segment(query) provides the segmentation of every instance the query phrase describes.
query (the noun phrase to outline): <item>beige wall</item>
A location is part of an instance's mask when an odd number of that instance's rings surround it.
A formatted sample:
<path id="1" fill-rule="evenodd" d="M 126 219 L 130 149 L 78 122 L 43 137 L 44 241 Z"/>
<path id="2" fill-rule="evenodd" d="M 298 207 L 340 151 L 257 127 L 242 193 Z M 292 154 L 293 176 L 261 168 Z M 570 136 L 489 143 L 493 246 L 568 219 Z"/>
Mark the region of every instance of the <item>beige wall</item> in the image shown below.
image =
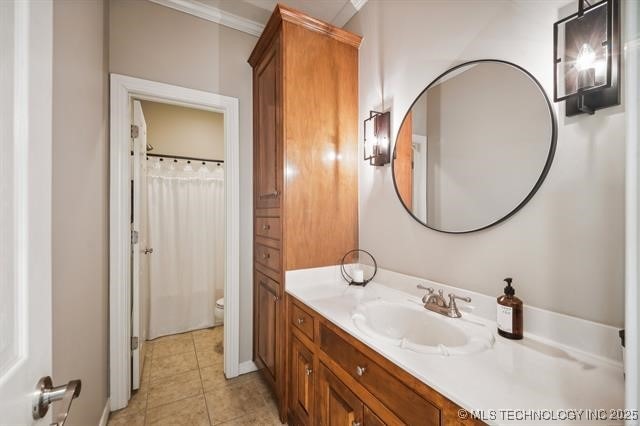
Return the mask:
<path id="1" fill-rule="evenodd" d="M 360 163 L 360 246 L 375 255 L 381 267 L 427 278 L 490 295 L 502 293 L 504 276 L 513 276 L 518 295 L 527 304 L 616 326 L 622 326 L 624 311 L 624 106 L 596 112 L 596 116 L 564 117 L 564 107 L 555 103 L 559 120 L 558 148 L 549 175 L 537 194 L 520 212 L 501 224 L 483 231 L 461 235 L 444 234 L 427 229 L 412 219 L 404 210 L 394 191 L 390 167 L 376 168 Z M 558 19 L 558 10 L 566 1 L 529 2 L 525 1 L 369 1 L 348 24 L 347 28 L 364 36 L 360 52 L 360 116 L 362 121 L 371 109 L 386 108 L 391 108 L 394 138 L 403 117 L 416 96 L 435 78 L 446 69 L 465 60 L 491 58 L 508 60 L 526 68 L 541 82 L 548 94 L 552 94 L 553 22 Z"/>
<path id="2" fill-rule="evenodd" d="M 65 383 L 72 379 L 82 379 L 82 394 L 74 403 L 67 424 L 80 426 L 97 425 L 108 397 L 108 143 L 107 138 L 108 108 L 106 38 L 106 3 L 100 0 L 54 1 L 53 109 L 53 243 L 53 379 L 55 384 Z M 53 410 L 60 410 L 59 403 Z"/>
<path id="3" fill-rule="evenodd" d="M 224 115 L 220 113 L 148 101 L 141 101 L 142 108 L 147 126 L 147 142 L 153 146 L 152 154 L 166 154 L 211 159 L 224 159 Z"/>
<path id="4" fill-rule="evenodd" d="M 251 69 L 246 61 L 257 40 L 256 37 L 146 1 L 122 0 L 110 0 L 109 70 L 113 72 L 216 93 L 238 98 L 240 111 L 240 269 L 240 362 L 250 360 L 252 356 L 252 84 Z"/>

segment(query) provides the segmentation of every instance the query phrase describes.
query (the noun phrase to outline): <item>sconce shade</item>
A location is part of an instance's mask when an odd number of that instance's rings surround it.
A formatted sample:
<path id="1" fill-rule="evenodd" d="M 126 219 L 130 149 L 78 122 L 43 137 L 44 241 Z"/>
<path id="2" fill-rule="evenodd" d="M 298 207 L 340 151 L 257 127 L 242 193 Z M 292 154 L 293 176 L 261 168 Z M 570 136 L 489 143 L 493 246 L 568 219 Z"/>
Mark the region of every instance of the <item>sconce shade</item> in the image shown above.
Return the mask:
<path id="1" fill-rule="evenodd" d="M 370 111 L 369 119 L 365 119 L 363 124 L 364 128 L 364 159 L 369 161 L 370 165 L 377 166 L 381 166 L 390 163 L 390 112 L 382 112 Z"/>
<path id="2" fill-rule="evenodd" d="M 566 116 L 574 115 L 586 112 L 592 114 L 595 110 L 619 104 L 619 86 L 618 82 L 620 65 L 619 21 L 618 0 L 606 0 L 590 5 L 584 0 L 579 0 L 578 12 L 559 21 L 554 24 L 554 98 L 556 102 L 566 100 Z"/>

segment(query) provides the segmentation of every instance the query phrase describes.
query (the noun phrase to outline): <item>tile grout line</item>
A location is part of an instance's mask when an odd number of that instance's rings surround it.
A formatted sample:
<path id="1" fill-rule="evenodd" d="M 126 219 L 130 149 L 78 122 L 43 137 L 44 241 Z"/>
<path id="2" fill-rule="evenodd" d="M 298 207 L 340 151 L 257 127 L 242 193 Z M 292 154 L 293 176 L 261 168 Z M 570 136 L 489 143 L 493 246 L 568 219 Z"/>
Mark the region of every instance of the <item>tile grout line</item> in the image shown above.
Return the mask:
<path id="1" fill-rule="evenodd" d="M 213 422 L 211 418 L 208 406 L 208 404 L 205 392 L 204 387 L 200 365 L 200 363 L 197 352 L 195 343 L 195 339 L 192 332 L 191 336 L 196 356 L 196 361 L 198 368 L 198 373 L 200 378 L 200 382 L 202 391 L 202 396 L 204 400 L 205 407 L 207 416 L 209 423 L 210 426 L 213 426 Z"/>
<path id="2" fill-rule="evenodd" d="M 149 395 L 151 391 L 151 376 L 153 359 L 153 355 L 154 349 L 152 345 L 151 349 L 151 353 L 149 357 L 149 376 L 148 378 L 145 399 L 144 422 L 144 426 L 148 424 L 148 407 Z M 145 359 L 143 363 L 143 372 L 145 368 L 147 360 L 146 359 L 146 352 L 145 354 Z"/>

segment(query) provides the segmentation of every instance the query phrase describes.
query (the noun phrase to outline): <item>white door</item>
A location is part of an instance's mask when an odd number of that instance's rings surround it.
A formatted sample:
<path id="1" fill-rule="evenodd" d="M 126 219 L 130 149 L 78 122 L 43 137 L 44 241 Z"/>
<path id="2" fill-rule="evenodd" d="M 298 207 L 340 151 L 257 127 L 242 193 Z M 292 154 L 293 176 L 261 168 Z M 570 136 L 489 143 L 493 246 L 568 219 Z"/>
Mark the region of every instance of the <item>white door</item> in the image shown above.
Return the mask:
<path id="1" fill-rule="evenodd" d="M 152 249 L 147 246 L 147 188 L 146 180 L 147 158 L 146 154 L 147 146 L 147 130 L 141 103 L 134 99 L 133 104 L 133 125 L 137 129 L 132 136 L 133 150 L 132 160 L 133 200 L 132 230 L 135 234 L 132 246 L 132 306 L 131 321 L 132 327 L 131 334 L 138 343 L 132 346 L 131 354 L 132 358 L 132 389 L 139 389 L 144 357 L 143 346 L 146 340 L 146 327 L 148 291 L 148 255 L 152 254 Z"/>
<path id="2" fill-rule="evenodd" d="M 34 397 L 44 396 L 53 400 L 64 398 L 72 399 L 65 386 L 58 389 L 56 394 L 36 392 L 38 381 L 52 374 L 52 316 L 51 231 L 52 137 L 52 38 L 53 24 L 52 1 L 45 0 L 37 2 L 14 1 L 0 1 L 0 291 L 0 425 L 48 425 L 51 421 L 51 410 L 33 410 Z M 73 382 L 77 389 L 71 394 L 79 394 L 79 382 Z M 57 422 L 64 419 L 59 417 L 53 420 Z"/>

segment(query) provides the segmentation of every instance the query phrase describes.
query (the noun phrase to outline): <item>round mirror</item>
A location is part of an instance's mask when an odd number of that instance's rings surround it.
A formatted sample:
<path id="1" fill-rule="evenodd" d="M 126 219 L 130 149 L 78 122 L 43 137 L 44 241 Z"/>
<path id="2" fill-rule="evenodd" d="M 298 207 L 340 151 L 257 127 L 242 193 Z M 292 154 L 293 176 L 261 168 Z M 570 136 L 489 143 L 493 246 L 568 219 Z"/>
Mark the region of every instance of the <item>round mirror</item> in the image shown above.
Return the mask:
<path id="1" fill-rule="evenodd" d="M 443 73 L 417 97 L 405 117 L 397 135 L 392 164 L 395 189 L 406 210 L 420 223 L 435 230 L 452 233 L 464 233 L 480 230 L 501 222 L 515 213 L 533 196 L 546 176 L 554 155 L 556 140 L 556 125 L 554 113 L 550 102 L 541 86 L 533 76 L 517 65 L 497 60 L 479 60 L 462 64 Z"/>

